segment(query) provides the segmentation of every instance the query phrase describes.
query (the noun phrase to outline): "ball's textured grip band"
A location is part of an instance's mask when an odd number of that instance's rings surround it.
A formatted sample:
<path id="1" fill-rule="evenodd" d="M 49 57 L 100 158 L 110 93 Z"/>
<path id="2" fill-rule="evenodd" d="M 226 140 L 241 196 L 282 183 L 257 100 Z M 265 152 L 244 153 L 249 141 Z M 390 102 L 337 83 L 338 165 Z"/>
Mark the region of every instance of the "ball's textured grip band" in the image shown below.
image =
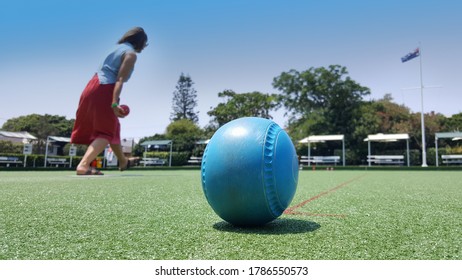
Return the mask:
<path id="1" fill-rule="evenodd" d="M 282 206 L 279 201 L 278 196 L 276 189 L 273 168 L 273 164 L 275 148 L 276 144 L 277 136 L 281 129 L 276 123 L 271 123 L 267 129 L 264 147 L 264 188 L 268 206 L 270 210 L 274 217 L 280 216 L 284 210 Z"/>
<path id="2" fill-rule="evenodd" d="M 203 154 L 201 165 L 201 176 L 203 191 L 205 196 L 207 200 L 209 199 L 207 195 L 207 190 L 205 176 L 206 168 L 207 154 L 208 150 L 208 146 L 207 146 Z"/>

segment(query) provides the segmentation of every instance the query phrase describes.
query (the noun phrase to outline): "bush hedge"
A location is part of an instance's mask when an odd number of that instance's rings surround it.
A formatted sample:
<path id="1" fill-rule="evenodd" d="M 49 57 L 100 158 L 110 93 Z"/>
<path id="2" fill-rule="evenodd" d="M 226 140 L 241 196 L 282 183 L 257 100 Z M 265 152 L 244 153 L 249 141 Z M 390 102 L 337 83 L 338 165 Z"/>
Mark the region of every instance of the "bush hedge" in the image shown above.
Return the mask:
<path id="1" fill-rule="evenodd" d="M 187 165 L 188 161 L 191 156 L 191 152 L 172 152 L 172 166 L 180 166 Z M 168 152 L 159 152 L 153 151 L 155 152 L 148 152 L 144 153 L 144 157 L 151 158 L 157 158 L 165 160 L 168 164 L 170 153 Z"/>

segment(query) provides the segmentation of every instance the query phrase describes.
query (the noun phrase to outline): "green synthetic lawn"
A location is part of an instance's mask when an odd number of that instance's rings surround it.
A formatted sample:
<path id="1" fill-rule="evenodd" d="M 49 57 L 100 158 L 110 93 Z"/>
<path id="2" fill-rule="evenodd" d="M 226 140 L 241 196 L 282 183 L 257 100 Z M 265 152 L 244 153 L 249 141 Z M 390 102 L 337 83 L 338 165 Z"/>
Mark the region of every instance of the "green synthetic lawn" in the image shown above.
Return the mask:
<path id="1" fill-rule="evenodd" d="M 130 171 L 122 173 L 115 171 L 106 172 L 106 177 L 78 178 L 68 171 L 44 172 L 0 172 L 0 259 L 147 259 L 151 260 L 214 259 L 320 259 L 324 260 L 369 259 L 462 259 L 462 171 L 300 171 L 297 193 L 291 205 L 293 214 L 284 214 L 278 219 L 262 227 L 250 228 L 235 227 L 221 220 L 209 206 L 203 194 L 198 170 L 154 171 Z"/>

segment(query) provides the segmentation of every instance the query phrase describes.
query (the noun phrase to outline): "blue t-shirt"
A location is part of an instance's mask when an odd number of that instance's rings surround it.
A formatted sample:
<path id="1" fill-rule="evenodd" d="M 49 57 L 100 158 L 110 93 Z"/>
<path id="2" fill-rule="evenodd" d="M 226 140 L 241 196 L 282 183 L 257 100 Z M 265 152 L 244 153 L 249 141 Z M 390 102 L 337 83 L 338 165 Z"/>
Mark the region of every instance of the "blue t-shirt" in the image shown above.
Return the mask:
<path id="1" fill-rule="evenodd" d="M 133 46 L 129 43 L 123 43 L 117 45 L 115 49 L 108 55 L 102 64 L 97 72 L 98 77 L 101 84 L 113 84 L 116 82 L 119 71 L 122 63 L 122 59 L 124 54 L 130 52 L 135 52 Z M 132 76 L 133 68 L 127 79 L 127 80 Z"/>

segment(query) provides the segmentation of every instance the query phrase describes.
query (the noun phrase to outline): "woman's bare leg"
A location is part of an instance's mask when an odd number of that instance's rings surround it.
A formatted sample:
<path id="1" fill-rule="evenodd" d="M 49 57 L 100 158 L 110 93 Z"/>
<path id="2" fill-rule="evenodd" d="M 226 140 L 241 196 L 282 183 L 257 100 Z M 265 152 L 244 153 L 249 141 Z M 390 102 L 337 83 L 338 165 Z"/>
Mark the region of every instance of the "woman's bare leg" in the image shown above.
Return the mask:
<path id="1" fill-rule="evenodd" d="M 111 147 L 119 162 L 119 166 L 121 171 L 126 169 L 128 163 L 128 159 L 125 157 L 121 144 L 111 144 Z"/>
<path id="2" fill-rule="evenodd" d="M 82 173 L 86 172 L 90 169 L 90 165 L 93 160 L 103 151 L 108 144 L 108 140 L 107 140 L 103 138 L 97 138 L 89 145 L 84 156 L 78 165 L 76 169 L 77 173 Z"/>

